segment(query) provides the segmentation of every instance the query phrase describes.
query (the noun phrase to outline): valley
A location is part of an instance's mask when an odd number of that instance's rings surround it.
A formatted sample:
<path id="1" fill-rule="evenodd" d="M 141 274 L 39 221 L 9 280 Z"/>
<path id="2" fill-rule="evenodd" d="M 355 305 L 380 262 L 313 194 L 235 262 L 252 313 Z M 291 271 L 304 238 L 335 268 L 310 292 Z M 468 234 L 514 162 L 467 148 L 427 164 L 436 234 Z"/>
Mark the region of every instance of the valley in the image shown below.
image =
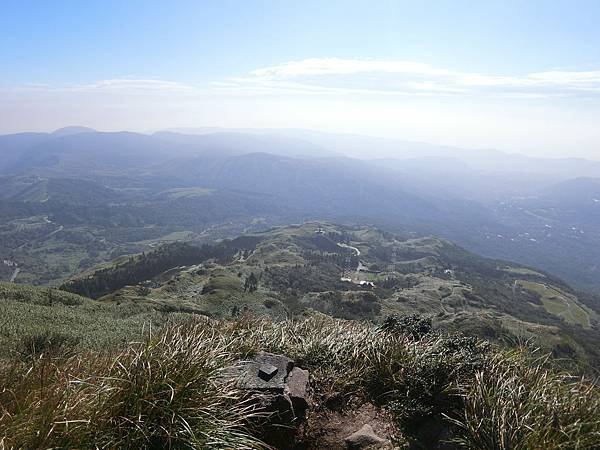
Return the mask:
<path id="1" fill-rule="evenodd" d="M 144 405 L 143 423 L 158 440 L 173 439 L 154 430 L 154 423 L 168 423 L 163 411 L 185 407 L 186 423 L 206 424 L 222 413 L 220 395 L 226 395 L 228 415 L 234 407 L 240 419 L 223 418 L 236 433 L 230 442 L 248 442 L 248 448 L 317 449 L 338 445 L 357 420 L 370 422 L 396 448 L 445 448 L 447 436 L 478 441 L 463 431 L 462 424 L 476 424 L 481 430 L 483 414 L 471 412 L 470 402 L 491 402 L 495 411 L 512 411 L 519 391 L 529 393 L 525 405 L 539 413 L 526 415 L 528 430 L 536 430 L 552 411 L 566 427 L 572 426 L 571 414 L 595 420 L 600 405 L 594 380 L 600 361 L 600 315 L 594 299 L 575 290 L 547 272 L 505 261 L 480 257 L 441 237 L 395 234 L 370 226 L 312 222 L 261 229 L 206 243 L 180 242 L 181 231 L 147 243 L 141 253 L 123 255 L 71 277 L 54 289 L 0 281 L 0 374 L 10 397 L 0 397 L 0 409 L 23 413 L 0 415 L 0 430 L 6 442 L 93 442 L 98 433 L 146 442 L 145 434 L 136 436 L 138 405 Z M 307 409 L 292 409 L 292 417 L 272 413 L 271 390 L 256 392 L 238 382 L 224 383 L 223 373 L 253 374 L 242 367 L 281 360 L 306 376 L 294 400 Z M 115 429 L 114 394 L 128 401 L 142 397 L 131 406 L 118 403 L 124 423 Z M 209 418 L 186 417 L 199 398 L 211 412 Z M 487 396 L 480 391 L 497 383 L 509 384 L 503 395 Z M 593 431 L 577 433 L 578 442 L 588 443 L 596 442 Z M 39 422 L 39 410 L 47 408 L 51 423 Z M 19 432 L 33 423 L 46 433 Z M 201 395 L 182 396 L 193 384 Z M 546 437 L 551 446 L 566 434 Z M 62 408 L 46 392 L 58 392 Z M 216 427 L 214 434 L 225 440 L 223 428 Z M 425 432 L 433 426 L 446 434 Z M 497 404 L 509 395 L 510 405 Z"/>
<path id="2" fill-rule="evenodd" d="M 318 414 L 344 414 L 344 402 L 356 402 L 380 414 L 392 414 L 387 424 L 402 429 L 402 438 L 423 442 L 417 423 L 442 420 L 440 415 L 451 411 L 463 420 L 464 405 L 448 407 L 457 397 L 425 392 L 449 391 L 459 379 L 470 390 L 477 370 L 481 368 L 495 380 L 506 380 L 501 368 L 511 367 L 526 384 L 528 371 L 540 370 L 534 381 L 553 376 L 558 389 L 584 389 L 563 384 L 558 371 L 595 378 L 600 363 L 600 302 L 597 272 L 600 222 L 595 210 L 599 172 L 594 164 L 563 164 L 541 159 L 529 162 L 544 173 L 492 173 L 487 157 L 500 164 L 504 156 L 491 152 L 462 161 L 463 150 L 420 145 L 419 151 L 454 155 L 411 157 L 412 144 L 392 143 L 405 153 L 395 160 L 357 159 L 341 154 L 338 139 L 370 149 L 393 144 L 372 139 L 285 132 L 220 131 L 194 135 L 163 131 L 150 135 L 70 129 L 65 132 L 0 136 L 0 153 L 11 154 L 0 167 L 0 361 L 13 361 L 19 368 L 23 392 L 28 392 L 28 360 L 39 353 L 62 374 L 64 364 L 85 365 L 83 355 L 93 354 L 92 362 L 153 346 L 156 335 L 169 345 L 209 331 L 211 344 L 234 338 L 242 350 L 225 350 L 229 362 L 263 351 L 288 352 L 312 371 Z M 366 335 L 383 346 L 374 354 L 363 354 L 354 344 Z M 351 369 L 348 360 L 369 373 L 348 375 L 349 387 L 338 375 Z M 382 379 L 395 394 L 389 397 L 376 389 Z M 151 356 L 148 367 L 163 363 L 163 356 Z M 330 330 L 339 330 L 343 340 L 333 342 Z M 335 353 L 329 363 L 319 356 L 326 351 Z M 311 345 L 296 340 L 295 332 L 307 337 Z M 589 178 L 570 178 L 573 173 L 585 173 Z M 573 405 L 562 396 L 560 402 L 567 409 Z M 421 386 L 414 399 L 413 383 Z M 104 374 L 113 370 L 99 363 Z M 185 349 L 184 361 L 193 356 Z"/>
<path id="3" fill-rule="evenodd" d="M 478 254 L 539 267 L 588 292 L 598 292 L 600 225 L 598 207 L 600 170 L 595 164 L 576 161 L 528 160 L 528 172 L 505 172 L 502 154 L 483 151 L 478 155 L 459 149 L 385 141 L 363 137 L 280 131 L 226 130 L 195 134 L 160 132 L 149 135 L 130 133 L 103 133 L 88 129 L 52 134 L 28 133 L 0 137 L 0 154 L 11 152 L 10 160 L 0 168 L 0 256 L 16 261 L 20 268 L 19 281 L 43 285 L 56 285 L 77 273 L 125 254 L 143 251 L 169 240 L 204 242 L 279 225 L 315 220 L 329 220 L 336 223 L 375 225 L 385 230 L 439 236 L 453 241 Z M 373 160 L 356 159 L 342 155 L 340 141 L 354 150 L 372 148 Z M 397 147 L 397 159 L 378 160 L 377 155 Z M 1 280 L 9 280 L 11 275 L 0 271 Z M 450 157 L 451 163 L 439 165 Z"/>

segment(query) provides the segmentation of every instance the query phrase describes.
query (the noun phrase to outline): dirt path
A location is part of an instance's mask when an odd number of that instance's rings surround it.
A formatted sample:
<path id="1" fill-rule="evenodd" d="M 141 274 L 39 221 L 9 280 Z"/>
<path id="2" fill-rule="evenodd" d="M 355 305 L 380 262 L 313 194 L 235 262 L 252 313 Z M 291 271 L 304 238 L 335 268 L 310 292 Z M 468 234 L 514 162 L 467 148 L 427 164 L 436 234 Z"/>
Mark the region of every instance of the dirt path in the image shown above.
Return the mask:
<path id="1" fill-rule="evenodd" d="M 351 275 L 348 271 L 344 277 L 348 277 L 352 279 L 358 279 L 360 275 L 359 275 L 361 271 L 365 271 L 369 269 L 359 260 L 358 263 L 356 270 L 352 272 L 352 274 Z M 337 243 L 338 246 L 343 248 L 347 248 L 353 250 L 356 254 L 357 257 L 361 255 L 361 253 L 359 249 L 355 247 L 345 244 L 341 243 Z"/>
<path id="2" fill-rule="evenodd" d="M 356 252 L 356 256 L 360 256 L 361 253 L 359 249 L 355 247 L 346 244 L 338 243 L 337 244 L 338 246 L 344 248 L 348 248 L 353 250 Z"/>
<path id="3" fill-rule="evenodd" d="M 59 228 L 53 231 L 44 238 L 46 239 L 56 234 L 64 229 L 64 226 L 62 225 L 60 225 Z"/>

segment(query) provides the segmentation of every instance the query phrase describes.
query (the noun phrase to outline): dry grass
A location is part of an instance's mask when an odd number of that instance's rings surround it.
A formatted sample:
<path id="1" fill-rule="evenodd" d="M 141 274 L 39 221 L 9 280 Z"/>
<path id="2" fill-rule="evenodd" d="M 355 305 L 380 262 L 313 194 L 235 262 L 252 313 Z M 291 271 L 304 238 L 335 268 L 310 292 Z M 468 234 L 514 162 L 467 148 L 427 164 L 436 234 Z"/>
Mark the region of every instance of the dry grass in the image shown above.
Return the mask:
<path id="1" fill-rule="evenodd" d="M 0 367 L 0 449 L 25 448 L 100 448 L 255 449 L 268 447 L 255 437 L 262 433 L 251 425 L 264 422 L 253 420 L 262 415 L 235 385 L 223 381 L 222 370 L 258 351 L 268 351 L 285 354 L 310 371 L 316 407 L 346 404 L 346 400 L 361 399 L 387 409 L 408 436 L 417 421 L 429 417 L 446 418 L 465 448 L 498 450 L 541 449 L 588 449 L 600 442 L 600 393 L 593 385 L 547 370 L 543 361 L 526 359 L 520 352 L 506 353 L 495 350 L 479 340 L 434 335 L 417 336 L 394 329 L 382 329 L 366 323 L 338 320 L 320 316 L 302 320 L 277 322 L 244 318 L 230 323 L 201 318 L 172 327 L 143 343 L 134 343 L 118 354 L 92 354 L 63 357 L 38 355 L 25 360 L 15 360 Z"/>
<path id="2" fill-rule="evenodd" d="M 3 369 L 0 403 L 0 439 L 5 448 L 185 448 L 193 449 L 216 448 L 266 448 L 247 431 L 248 422 L 258 413 L 234 384 L 222 382 L 222 370 L 234 363 L 230 345 L 209 329 L 198 327 L 191 328 L 179 326 L 144 344 L 132 344 L 124 351 L 113 357 L 97 355 L 80 356 L 62 360 L 40 356 L 30 366 L 18 361 Z"/>
<path id="3" fill-rule="evenodd" d="M 472 384 L 464 387 L 464 409 L 460 417 L 453 420 L 460 430 L 458 442 L 467 448 L 498 450 L 589 449 L 600 447 L 600 395 L 597 387 L 585 380 L 547 370 L 543 359 L 531 360 L 519 352 L 495 355 L 484 370 L 477 374 Z"/>

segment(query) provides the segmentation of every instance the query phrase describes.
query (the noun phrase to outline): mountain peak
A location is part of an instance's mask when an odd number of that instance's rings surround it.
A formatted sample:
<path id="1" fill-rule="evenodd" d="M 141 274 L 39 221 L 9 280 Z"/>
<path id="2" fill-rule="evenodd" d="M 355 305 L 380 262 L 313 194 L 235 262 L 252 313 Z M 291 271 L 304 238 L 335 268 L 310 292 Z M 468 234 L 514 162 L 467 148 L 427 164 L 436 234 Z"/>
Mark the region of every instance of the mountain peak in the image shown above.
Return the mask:
<path id="1" fill-rule="evenodd" d="M 78 126 L 68 126 L 66 127 L 60 128 L 50 133 L 55 136 L 64 136 L 98 131 L 90 127 Z"/>

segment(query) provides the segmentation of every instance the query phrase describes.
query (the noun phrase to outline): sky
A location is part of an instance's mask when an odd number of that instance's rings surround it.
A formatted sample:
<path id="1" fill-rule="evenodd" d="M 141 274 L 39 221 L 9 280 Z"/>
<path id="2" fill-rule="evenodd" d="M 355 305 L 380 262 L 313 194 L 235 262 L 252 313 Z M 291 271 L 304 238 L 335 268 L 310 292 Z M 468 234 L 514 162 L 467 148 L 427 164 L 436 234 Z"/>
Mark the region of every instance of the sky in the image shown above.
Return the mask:
<path id="1" fill-rule="evenodd" d="M 473 148 L 492 148 L 538 156 L 560 157 L 573 156 L 600 159 L 600 1 L 465 1 L 249 0 L 157 1 L 151 0 L 55 1 L 2 0 L 0 11 L 0 133 L 47 131 L 69 125 L 84 125 L 107 131 L 126 130 L 146 132 L 175 127 L 300 128 L 365 134 Z"/>

